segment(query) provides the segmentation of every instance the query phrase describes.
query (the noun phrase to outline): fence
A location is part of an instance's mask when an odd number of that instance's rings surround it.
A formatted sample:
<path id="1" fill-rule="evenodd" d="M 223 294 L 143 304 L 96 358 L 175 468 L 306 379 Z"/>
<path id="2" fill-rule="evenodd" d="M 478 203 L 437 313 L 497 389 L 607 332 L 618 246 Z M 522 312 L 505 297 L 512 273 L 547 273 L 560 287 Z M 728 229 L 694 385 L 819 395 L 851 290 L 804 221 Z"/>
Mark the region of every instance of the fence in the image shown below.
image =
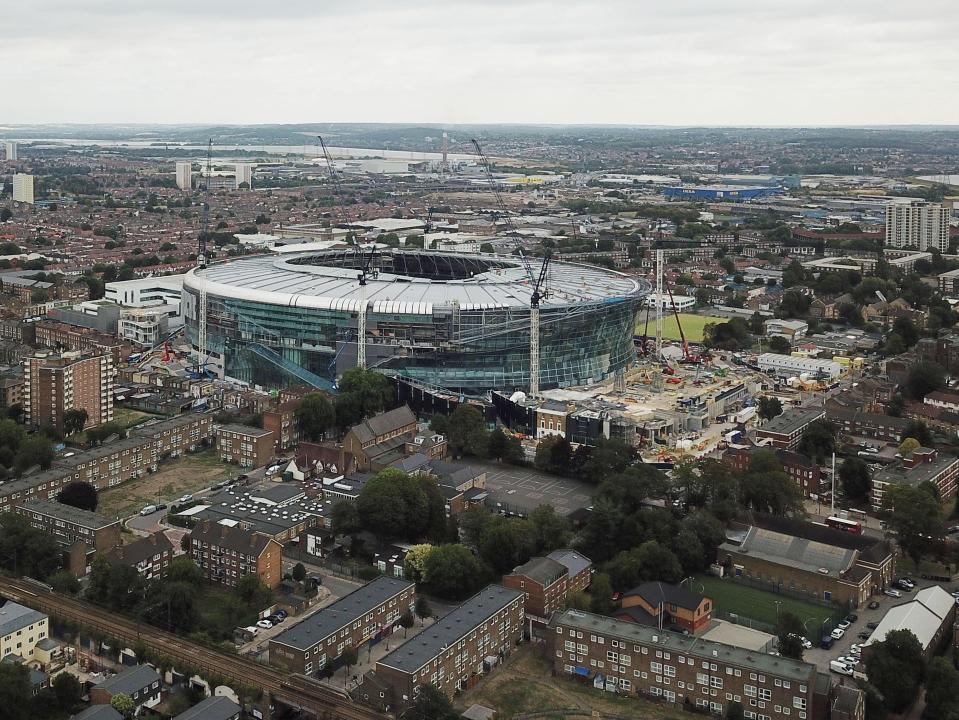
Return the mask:
<path id="1" fill-rule="evenodd" d="M 772 583 L 742 575 L 744 576 L 729 576 L 726 581 L 744 585 L 821 607 L 831 610 L 837 620 L 851 612 L 851 607 L 849 602 L 838 603 L 822 599 L 817 596 L 789 589 L 780 584 Z"/>

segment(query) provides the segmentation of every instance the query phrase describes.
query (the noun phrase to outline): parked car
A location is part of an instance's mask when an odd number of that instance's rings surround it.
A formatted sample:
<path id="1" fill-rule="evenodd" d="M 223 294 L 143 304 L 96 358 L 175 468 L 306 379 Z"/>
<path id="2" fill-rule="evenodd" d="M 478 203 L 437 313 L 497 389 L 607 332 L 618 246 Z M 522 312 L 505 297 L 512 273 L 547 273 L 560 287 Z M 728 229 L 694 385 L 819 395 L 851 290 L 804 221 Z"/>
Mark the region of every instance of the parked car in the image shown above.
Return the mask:
<path id="1" fill-rule="evenodd" d="M 800 640 L 802 645 L 804 649 L 810 649 L 814 646 L 813 645 L 811 641 L 805 637 L 800 637 Z"/>
<path id="2" fill-rule="evenodd" d="M 838 628 L 833 629 L 830 635 L 833 639 L 837 640 L 842 639 L 845 633 L 844 629 L 840 627 L 836 627 Z"/>
<path id="3" fill-rule="evenodd" d="M 843 675 L 852 676 L 854 672 L 854 668 L 837 660 L 832 660 L 830 663 L 830 671 Z"/>
<path id="4" fill-rule="evenodd" d="M 820 647 L 827 650 L 831 649 L 835 641 L 834 638 L 829 635 L 824 635 L 821 639 Z"/>
<path id="5" fill-rule="evenodd" d="M 276 616 L 282 619 L 287 619 L 288 615 L 287 611 L 280 609 L 275 612 Z"/>
<path id="6" fill-rule="evenodd" d="M 848 629 L 851 625 L 851 623 L 847 620 L 841 620 L 837 625 L 838 628 L 844 630 Z"/>
<path id="7" fill-rule="evenodd" d="M 859 638 L 863 640 L 868 640 L 871 635 L 871 631 L 863 631 L 858 634 Z"/>
<path id="8" fill-rule="evenodd" d="M 885 589 L 884 594 L 890 597 L 897 598 L 901 598 L 902 594 L 898 590 L 892 589 Z"/>
<path id="9" fill-rule="evenodd" d="M 146 516 L 152 514 L 156 512 L 158 508 L 154 505 L 148 505 L 141 509 L 140 514 L 142 516 Z"/>
<path id="10" fill-rule="evenodd" d="M 854 644 L 850 646 L 850 651 L 852 654 L 857 656 L 860 655 L 863 647 L 863 645 L 859 644 Z"/>
<path id="11" fill-rule="evenodd" d="M 873 621 L 866 624 L 866 627 L 870 630 L 875 630 L 878 626 L 878 622 Z"/>
<path id="12" fill-rule="evenodd" d="M 157 511 L 164 510 L 168 508 L 168 505 L 165 503 L 160 503 L 156 505 L 156 509 Z"/>
<path id="13" fill-rule="evenodd" d="M 859 663 L 859 659 L 855 657 L 850 655 L 851 656 L 841 656 L 837 659 L 840 661 L 855 668 Z"/>
<path id="14" fill-rule="evenodd" d="M 270 621 L 274 626 L 283 622 L 285 618 L 280 616 L 276 614 L 272 614 L 265 619 Z"/>
<path id="15" fill-rule="evenodd" d="M 257 627 L 253 626 L 246 626 L 248 627 L 244 628 L 246 632 L 255 637 L 258 634 L 259 630 Z"/>
<path id="16" fill-rule="evenodd" d="M 846 621 L 850 623 L 851 624 L 857 621 L 859 616 L 854 613 L 852 613 L 847 616 Z"/>
<path id="17" fill-rule="evenodd" d="M 263 629 L 269 629 L 273 627 L 273 623 L 268 619 L 263 619 L 256 622 L 256 626 Z"/>
<path id="18" fill-rule="evenodd" d="M 194 497 L 192 494 L 185 494 L 176 501 L 180 504 L 183 504 L 192 501 Z"/>
<path id="19" fill-rule="evenodd" d="M 873 600 L 868 604 L 868 608 L 872 610 L 879 609 L 880 605 L 879 601 L 875 600 Z"/>

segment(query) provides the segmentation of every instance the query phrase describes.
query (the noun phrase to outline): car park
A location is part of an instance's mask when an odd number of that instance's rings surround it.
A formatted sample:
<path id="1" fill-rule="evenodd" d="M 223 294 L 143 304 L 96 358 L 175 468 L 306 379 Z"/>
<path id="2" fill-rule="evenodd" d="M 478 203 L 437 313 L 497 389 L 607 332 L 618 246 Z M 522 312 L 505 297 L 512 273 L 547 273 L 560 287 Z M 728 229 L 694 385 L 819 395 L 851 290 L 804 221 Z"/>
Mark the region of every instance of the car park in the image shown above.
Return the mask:
<path id="1" fill-rule="evenodd" d="M 842 639 L 846 631 L 838 626 L 837 628 L 833 629 L 830 635 L 834 640 Z"/>

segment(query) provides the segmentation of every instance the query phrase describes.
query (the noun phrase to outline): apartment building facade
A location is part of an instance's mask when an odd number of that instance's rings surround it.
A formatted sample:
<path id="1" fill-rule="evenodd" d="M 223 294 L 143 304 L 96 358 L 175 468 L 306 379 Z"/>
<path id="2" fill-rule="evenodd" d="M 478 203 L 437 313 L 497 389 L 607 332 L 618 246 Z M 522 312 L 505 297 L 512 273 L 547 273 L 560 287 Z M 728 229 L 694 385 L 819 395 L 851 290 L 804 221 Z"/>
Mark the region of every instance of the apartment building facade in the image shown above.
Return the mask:
<path id="1" fill-rule="evenodd" d="M 210 439 L 212 432 L 212 416 L 204 414 L 189 414 L 137 428 L 130 432 L 131 436 L 55 461 L 51 469 L 0 484 L 0 512 L 4 512 L 31 499 L 54 500 L 60 489 L 71 482 L 83 480 L 99 490 L 118 485 L 125 481 L 156 470 L 164 458 L 177 456 L 198 449 Z"/>
<path id="2" fill-rule="evenodd" d="M 108 552 L 105 556 L 108 561 L 115 565 L 125 565 L 133 568 L 146 580 L 158 579 L 167 576 L 172 561 L 174 548 L 171 542 L 164 532 L 159 531 L 128 544 L 119 545 Z"/>
<path id="3" fill-rule="evenodd" d="M 621 694 L 652 698 L 682 707 L 688 704 L 703 712 L 724 715 L 733 701 L 742 704 L 745 717 L 758 720 L 779 720 L 786 717 L 807 720 L 814 707 L 817 670 L 812 664 L 683 635 L 579 611 L 567 610 L 553 616 L 548 634 L 548 645 L 555 676 L 584 679 L 597 688 Z"/>
<path id="4" fill-rule="evenodd" d="M 108 354 L 85 356 L 65 354 L 31 357 L 25 361 L 22 396 L 25 424 L 34 427 L 52 426 L 62 433 L 65 414 L 70 409 L 81 409 L 86 411 L 88 416 L 85 426 L 90 428 L 113 420 L 113 394 L 115 371 L 112 357 Z"/>
<path id="5" fill-rule="evenodd" d="M 784 471 L 789 475 L 806 498 L 818 496 L 822 478 L 822 470 L 818 464 L 805 455 L 790 450 L 776 449 L 775 454 L 778 460 L 782 463 Z M 738 473 L 745 472 L 749 466 L 752 456 L 757 452 L 769 449 L 758 446 L 731 446 L 723 453 L 722 460 Z"/>
<path id="6" fill-rule="evenodd" d="M 956 494 L 959 475 L 959 457 L 941 454 L 936 449 L 920 447 L 907 456 L 883 468 L 873 475 L 870 496 L 870 505 L 877 510 L 882 508 L 886 493 L 891 486 L 904 485 L 915 487 L 924 482 L 929 482 L 936 486 L 943 501 L 947 501 Z"/>
<path id="7" fill-rule="evenodd" d="M 948 252 L 949 240 L 949 217 L 951 213 L 951 205 L 931 202 L 914 198 L 894 198 L 886 207 L 885 242 L 886 246 L 897 248 L 914 247 L 921 251 L 936 250 L 943 253 Z"/>
<path id="8" fill-rule="evenodd" d="M 38 611 L 10 600 L 0 599 L 0 645 L 0 657 L 15 656 L 22 657 L 25 661 L 30 662 L 35 660 L 35 651 L 37 644 L 49 637 L 49 620 L 48 616 Z"/>
<path id="9" fill-rule="evenodd" d="M 297 399 L 279 403 L 275 408 L 263 412 L 263 428 L 272 432 L 275 451 L 282 452 L 291 449 L 299 444 L 301 437 L 299 425 L 296 419 L 295 412 L 299 404 Z"/>
<path id="10" fill-rule="evenodd" d="M 267 535 L 239 526 L 229 526 L 209 521 L 202 521 L 193 528 L 190 537 L 190 554 L 207 581 L 233 587 L 243 576 L 255 574 L 269 587 L 276 588 L 282 580 L 282 545 Z"/>
<path id="11" fill-rule="evenodd" d="M 55 539 L 64 551 L 64 568 L 80 578 L 89 573 L 96 553 L 109 551 L 120 544 L 120 524 L 118 520 L 105 517 L 99 514 L 49 500 L 31 500 L 15 508 L 16 512 L 26 518 L 32 527 L 43 531 Z"/>
<path id="12" fill-rule="evenodd" d="M 274 444 L 274 433 L 266 429 L 236 424 L 231 424 L 216 427 L 215 432 L 215 444 L 217 456 L 223 461 L 237 464 L 243 467 L 260 467 L 268 463 L 273 458 Z"/>
<path id="13" fill-rule="evenodd" d="M 553 611 L 563 608 L 568 592 L 568 572 L 566 566 L 553 559 L 542 557 L 535 557 L 517 567 L 510 573 L 503 576 L 502 582 L 504 586 L 523 593 L 525 597 L 524 609 L 527 616 L 545 623 Z"/>
<path id="14" fill-rule="evenodd" d="M 377 681 L 388 689 L 383 705 L 402 706 L 412 701 L 421 685 L 430 684 L 451 697 L 458 691 L 473 687 L 489 669 L 486 657 L 506 658 L 522 637 L 524 622 L 524 594 L 498 585 L 489 585 L 415 637 L 377 661 L 374 673 Z"/>
<path id="15" fill-rule="evenodd" d="M 313 675 L 323 670 L 328 661 L 336 667 L 344 651 L 349 648 L 359 649 L 363 644 L 389 635 L 404 612 L 412 611 L 415 598 L 415 584 L 399 578 L 382 576 L 377 578 L 296 624 L 270 640 L 270 658 L 272 663 L 282 666 L 291 672 Z"/>
<path id="16" fill-rule="evenodd" d="M 89 329 L 52 321 L 44 320 L 34 324 L 35 342 L 40 346 L 52 348 L 60 348 L 70 351 L 99 353 L 107 353 L 111 355 L 116 365 L 127 358 L 132 351 L 132 347 L 112 336 Z"/>
<path id="17" fill-rule="evenodd" d="M 791 450 L 797 446 L 805 430 L 809 425 L 825 417 L 825 411 L 821 408 L 807 407 L 805 408 L 789 408 L 780 415 L 768 421 L 756 430 L 757 441 L 765 441 L 774 448 Z"/>

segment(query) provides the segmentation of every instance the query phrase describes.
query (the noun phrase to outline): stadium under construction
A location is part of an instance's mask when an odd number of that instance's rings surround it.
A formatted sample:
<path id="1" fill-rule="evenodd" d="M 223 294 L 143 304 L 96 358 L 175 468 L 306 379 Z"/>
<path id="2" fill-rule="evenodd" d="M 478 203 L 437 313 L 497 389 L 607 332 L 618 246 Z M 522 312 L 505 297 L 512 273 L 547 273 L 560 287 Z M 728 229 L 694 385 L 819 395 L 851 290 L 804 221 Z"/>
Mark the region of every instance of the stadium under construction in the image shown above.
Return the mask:
<path id="1" fill-rule="evenodd" d="M 360 365 L 436 387 L 476 396 L 491 390 L 525 390 L 530 386 L 531 302 L 535 281 L 520 257 L 386 249 L 335 249 L 289 256 L 260 256 L 228 260 L 192 270 L 184 281 L 183 303 L 188 337 L 197 355 L 218 375 L 272 388 L 302 383 L 329 389 L 345 370 Z M 595 266 L 551 262 L 539 306 L 539 387 L 545 389 L 588 385 L 606 380 L 634 361 L 633 328 L 638 311 L 651 287 L 643 280 Z"/>

